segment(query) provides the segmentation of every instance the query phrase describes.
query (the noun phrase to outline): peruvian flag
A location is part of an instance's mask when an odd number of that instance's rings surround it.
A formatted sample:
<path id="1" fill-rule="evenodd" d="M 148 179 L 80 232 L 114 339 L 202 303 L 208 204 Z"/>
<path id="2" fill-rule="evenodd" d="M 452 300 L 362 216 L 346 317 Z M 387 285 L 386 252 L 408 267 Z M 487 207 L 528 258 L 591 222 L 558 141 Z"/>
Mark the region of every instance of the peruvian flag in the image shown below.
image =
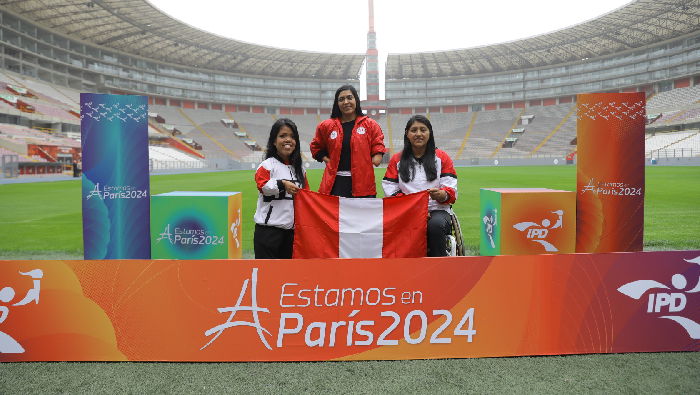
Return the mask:
<path id="1" fill-rule="evenodd" d="M 426 236 L 428 197 L 427 191 L 406 195 L 381 199 L 377 198 L 346 198 L 321 194 L 307 190 L 300 190 L 294 197 L 295 224 L 293 258 L 376 258 L 425 257 L 427 247 Z"/>

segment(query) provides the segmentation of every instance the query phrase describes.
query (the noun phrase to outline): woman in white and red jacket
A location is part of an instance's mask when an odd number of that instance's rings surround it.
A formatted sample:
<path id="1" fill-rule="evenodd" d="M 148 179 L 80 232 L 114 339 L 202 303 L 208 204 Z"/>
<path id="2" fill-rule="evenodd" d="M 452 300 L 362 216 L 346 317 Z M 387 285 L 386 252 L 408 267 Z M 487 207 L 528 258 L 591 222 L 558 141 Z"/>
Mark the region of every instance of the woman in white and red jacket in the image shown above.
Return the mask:
<path id="1" fill-rule="evenodd" d="M 354 87 L 350 85 L 343 85 L 336 92 L 330 119 L 323 121 L 317 126 L 315 136 L 309 145 L 313 157 L 320 162 L 324 162 L 326 166 L 319 189 L 320 193 L 328 194 L 345 197 L 376 197 L 376 190 L 373 166 L 378 167 L 386 150 L 383 142 L 384 136 L 378 123 L 362 113 L 359 97 Z"/>
<path id="2" fill-rule="evenodd" d="M 452 160 L 445 152 L 435 147 L 435 142 L 431 122 L 423 115 L 414 115 L 406 124 L 403 150 L 392 157 L 388 165 L 382 185 L 385 196 L 393 196 L 428 190 L 430 195 L 428 206 L 429 217 L 427 226 L 428 256 L 447 256 L 446 245 L 446 236 L 450 234 L 452 225 L 451 217 L 452 211 L 451 206 L 457 199 L 457 177 Z"/>
<path id="3" fill-rule="evenodd" d="M 294 215 L 293 196 L 301 189 L 309 189 L 301 158 L 299 133 L 294 122 L 285 118 L 280 118 L 273 124 L 267 144 L 265 159 L 258 167 L 255 174 L 255 179 L 259 192 L 254 220 L 256 224 L 254 234 L 254 250 L 256 259 L 291 259 L 294 234 Z"/>

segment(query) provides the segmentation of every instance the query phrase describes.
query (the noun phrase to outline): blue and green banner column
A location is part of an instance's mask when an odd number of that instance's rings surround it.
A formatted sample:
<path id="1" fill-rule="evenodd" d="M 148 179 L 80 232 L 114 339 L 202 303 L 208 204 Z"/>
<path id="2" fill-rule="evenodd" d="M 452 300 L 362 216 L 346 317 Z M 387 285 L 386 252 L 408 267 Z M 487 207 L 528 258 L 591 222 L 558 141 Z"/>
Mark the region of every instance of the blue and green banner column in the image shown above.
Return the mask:
<path id="1" fill-rule="evenodd" d="M 145 96 L 80 93 L 81 111 L 82 182 L 83 243 L 85 259 L 150 259 L 150 202 L 148 136 L 148 104 Z"/>

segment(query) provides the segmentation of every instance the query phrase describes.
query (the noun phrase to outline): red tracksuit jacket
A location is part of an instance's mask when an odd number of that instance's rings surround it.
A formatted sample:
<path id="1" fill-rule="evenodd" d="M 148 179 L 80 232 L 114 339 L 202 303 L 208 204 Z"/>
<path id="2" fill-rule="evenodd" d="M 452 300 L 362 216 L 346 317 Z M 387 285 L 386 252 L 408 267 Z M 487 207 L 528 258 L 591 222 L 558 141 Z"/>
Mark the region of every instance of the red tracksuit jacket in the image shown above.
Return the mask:
<path id="1" fill-rule="evenodd" d="M 376 190 L 373 166 L 370 158 L 377 153 L 385 153 L 384 136 L 380 126 L 377 122 L 366 116 L 360 116 L 356 118 L 350 142 L 351 158 L 352 190 L 353 196 L 359 196 L 376 195 Z M 343 139 L 343 129 L 339 118 L 331 118 L 322 122 L 317 126 L 315 136 L 309 145 L 313 157 L 320 162 L 325 154 L 331 159 L 326 166 L 319 189 L 319 193 L 330 193 L 334 184 L 340 157 Z"/>

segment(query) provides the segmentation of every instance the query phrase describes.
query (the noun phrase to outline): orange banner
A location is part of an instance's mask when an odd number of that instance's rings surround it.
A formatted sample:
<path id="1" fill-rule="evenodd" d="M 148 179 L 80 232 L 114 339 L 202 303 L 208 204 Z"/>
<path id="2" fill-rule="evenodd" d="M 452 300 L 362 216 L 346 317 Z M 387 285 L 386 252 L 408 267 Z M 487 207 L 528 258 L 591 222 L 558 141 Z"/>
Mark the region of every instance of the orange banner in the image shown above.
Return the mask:
<path id="1" fill-rule="evenodd" d="M 700 251 L 400 259 L 356 259 L 173 261 L 124 260 L 94 261 L 0 261 L 0 361 L 120 361 L 261 361 L 407 359 L 657 351 L 699 351 L 700 343 Z"/>
<path id="2" fill-rule="evenodd" d="M 576 252 L 589 252 L 641 251 L 643 246 L 644 197 L 645 183 L 644 173 L 645 125 L 645 92 L 632 93 L 603 93 L 581 94 L 577 96 L 578 119 L 577 124 L 577 209 Z"/>

